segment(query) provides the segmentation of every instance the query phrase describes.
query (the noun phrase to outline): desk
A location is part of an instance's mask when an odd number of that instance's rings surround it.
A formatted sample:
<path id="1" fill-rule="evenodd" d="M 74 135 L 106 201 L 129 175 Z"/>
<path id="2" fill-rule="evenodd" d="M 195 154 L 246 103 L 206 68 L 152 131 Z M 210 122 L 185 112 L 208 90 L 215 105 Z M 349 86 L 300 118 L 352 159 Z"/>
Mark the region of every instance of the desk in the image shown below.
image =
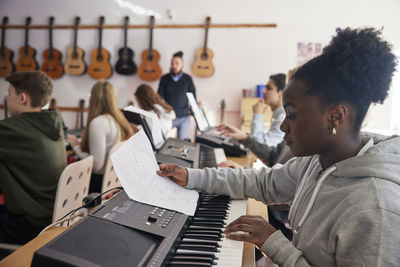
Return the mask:
<path id="1" fill-rule="evenodd" d="M 0 267 L 6 266 L 19 267 L 27 267 L 31 265 L 32 260 L 34 252 L 41 247 L 56 237 L 67 229 L 67 227 L 53 227 L 23 246 L 19 249 L 4 259 L 0 263 Z M 247 203 L 247 215 L 259 215 L 268 221 L 268 215 L 266 205 L 253 199 L 249 199 Z M 246 242 L 244 244 L 242 266 L 245 267 L 255 267 L 255 262 L 254 245 Z M 249 154 L 249 156 L 243 158 L 241 157 L 230 157 L 230 159 L 240 164 L 246 165 L 254 162 L 253 156 Z"/>

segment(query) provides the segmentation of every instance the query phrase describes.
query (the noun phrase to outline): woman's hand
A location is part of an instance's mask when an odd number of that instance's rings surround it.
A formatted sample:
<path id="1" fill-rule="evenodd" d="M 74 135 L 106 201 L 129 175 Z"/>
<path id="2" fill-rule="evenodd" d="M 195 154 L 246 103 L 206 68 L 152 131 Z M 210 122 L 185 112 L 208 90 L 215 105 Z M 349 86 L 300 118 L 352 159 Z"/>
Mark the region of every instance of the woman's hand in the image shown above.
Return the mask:
<path id="1" fill-rule="evenodd" d="M 253 105 L 252 110 L 253 108 L 253 113 L 256 114 L 262 114 L 267 110 L 268 106 L 264 103 L 263 99 L 260 99 L 257 103 Z"/>
<path id="2" fill-rule="evenodd" d="M 181 186 L 186 186 L 188 182 L 188 173 L 186 169 L 180 166 L 174 164 L 167 163 L 163 164 L 159 165 L 160 170 L 156 173 L 161 176 L 167 177 L 176 183 Z"/>
<path id="3" fill-rule="evenodd" d="M 71 134 L 68 134 L 66 138 L 66 141 L 70 144 L 72 148 L 78 145 L 80 145 L 80 142 L 76 136 Z"/>
<path id="4" fill-rule="evenodd" d="M 247 139 L 248 135 L 244 132 L 232 125 L 226 123 L 220 124 L 222 125 L 217 126 L 217 130 L 221 132 L 222 135 L 228 136 L 234 138 L 239 141 Z"/>
<path id="5" fill-rule="evenodd" d="M 253 216 L 245 215 L 247 216 L 242 216 L 232 222 L 225 228 L 224 232 L 226 237 L 233 240 L 243 241 L 255 244 L 257 246 L 260 248 L 268 237 L 277 230 L 267 222 L 260 216 Z M 235 233 L 239 231 L 239 233 Z"/>
<path id="6" fill-rule="evenodd" d="M 224 161 L 219 163 L 218 166 L 219 167 L 228 167 L 233 169 L 242 168 L 244 167 L 231 160 L 226 160 Z"/>

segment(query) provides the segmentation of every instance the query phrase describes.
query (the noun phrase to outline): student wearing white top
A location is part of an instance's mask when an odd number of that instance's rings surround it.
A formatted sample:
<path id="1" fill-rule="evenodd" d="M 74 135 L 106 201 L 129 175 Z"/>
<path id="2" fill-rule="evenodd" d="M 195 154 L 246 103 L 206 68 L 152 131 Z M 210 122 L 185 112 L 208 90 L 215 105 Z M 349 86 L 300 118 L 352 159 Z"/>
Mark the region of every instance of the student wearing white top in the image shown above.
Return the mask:
<path id="1" fill-rule="evenodd" d="M 284 109 L 282 105 L 282 98 L 283 90 L 286 84 L 286 75 L 281 73 L 277 74 L 271 75 L 268 82 L 263 90 L 263 99 L 260 99 L 253 107 L 253 119 L 251 123 L 251 136 L 254 136 L 257 140 L 270 146 L 276 146 L 282 142 L 284 134 L 280 129 L 280 126 L 283 121 L 285 117 L 285 113 Z M 263 118 L 263 114 L 266 110 L 269 105 L 273 113 L 272 116 L 272 122 L 270 127 L 268 131 L 265 131 Z"/>
<path id="2" fill-rule="evenodd" d="M 107 81 L 99 81 L 92 87 L 90 99 L 87 126 L 81 142 L 73 135 L 68 135 L 67 140 L 76 153 L 81 159 L 90 155 L 94 155 L 94 161 L 93 170 L 89 192 L 100 192 L 104 170 L 110 151 L 114 144 L 127 139 L 134 133 L 128 122 L 119 109 L 117 105 L 115 89 L 113 85 Z"/>
<path id="3" fill-rule="evenodd" d="M 153 88 L 146 84 L 141 84 L 137 89 L 134 95 L 135 95 L 137 101 L 141 109 L 155 113 L 159 119 L 164 137 L 172 128 L 172 122 L 176 116 L 172 106 L 165 102 L 160 95 L 153 90 Z"/>

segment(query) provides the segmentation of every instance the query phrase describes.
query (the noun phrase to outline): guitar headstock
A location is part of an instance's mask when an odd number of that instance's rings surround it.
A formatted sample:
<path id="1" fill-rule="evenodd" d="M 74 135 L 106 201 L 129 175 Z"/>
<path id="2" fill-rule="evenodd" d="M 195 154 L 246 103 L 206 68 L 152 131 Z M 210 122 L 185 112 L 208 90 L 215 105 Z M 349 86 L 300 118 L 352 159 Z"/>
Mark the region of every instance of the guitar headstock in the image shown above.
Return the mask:
<path id="1" fill-rule="evenodd" d="M 208 29 L 210 25 L 211 21 L 211 17 L 209 16 L 207 16 L 206 19 L 205 23 L 205 27 Z"/>
<path id="2" fill-rule="evenodd" d="M 25 25 L 27 29 L 31 23 L 32 19 L 30 16 L 26 18 L 26 22 Z"/>
<path id="3" fill-rule="evenodd" d="M 104 24 L 105 18 L 104 16 L 100 16 L 99 20 L 99 24 L 100 30 L 102 28 Z"/>
<path id="4" fill-rule="evenodd" d="M 9 21 L 8 16 L 7 16 L 3 17 L 2 25 L 3 24 L 4 25 L 8 24 L 8 19 Z"/>
<path id="5" fill-rule="evenodd" d="M 51 27 L 52 28 L 54 24 L 54 18 L 52 15 L 49 19 L 49 27 Z"/>
<path id="6" fill-rule="evenodd" d="M 152 14 L 152 16 L 150 16 L 150 25 L 149 25 L 151 29 L 154 27 L 155 18 Z"/>
<path id="7" fill-rule="evenodd" d="M 74 25 L 77 26 L 80 24 L 80 18 L 81 17 L 77 16 L 76 15 Z"/>

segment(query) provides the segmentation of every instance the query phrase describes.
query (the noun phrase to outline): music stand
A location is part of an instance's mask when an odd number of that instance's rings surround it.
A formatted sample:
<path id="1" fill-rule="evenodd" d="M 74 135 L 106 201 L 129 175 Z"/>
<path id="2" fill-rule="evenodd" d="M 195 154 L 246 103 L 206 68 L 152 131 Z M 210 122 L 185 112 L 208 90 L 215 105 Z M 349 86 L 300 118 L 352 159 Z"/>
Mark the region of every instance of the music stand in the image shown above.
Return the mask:
<path id="1" fill-rule="evenodd" d="M 136 113 L 131 111 L 123 110 L 123 113 L 125 117 L 128 121 L 129 122 L 137 125 L 141 125 L 152 146 L 153 151 L 157 151 L 157 149 L 154 143 L 152 135 L 149 127 L 143 115 Z"/>

